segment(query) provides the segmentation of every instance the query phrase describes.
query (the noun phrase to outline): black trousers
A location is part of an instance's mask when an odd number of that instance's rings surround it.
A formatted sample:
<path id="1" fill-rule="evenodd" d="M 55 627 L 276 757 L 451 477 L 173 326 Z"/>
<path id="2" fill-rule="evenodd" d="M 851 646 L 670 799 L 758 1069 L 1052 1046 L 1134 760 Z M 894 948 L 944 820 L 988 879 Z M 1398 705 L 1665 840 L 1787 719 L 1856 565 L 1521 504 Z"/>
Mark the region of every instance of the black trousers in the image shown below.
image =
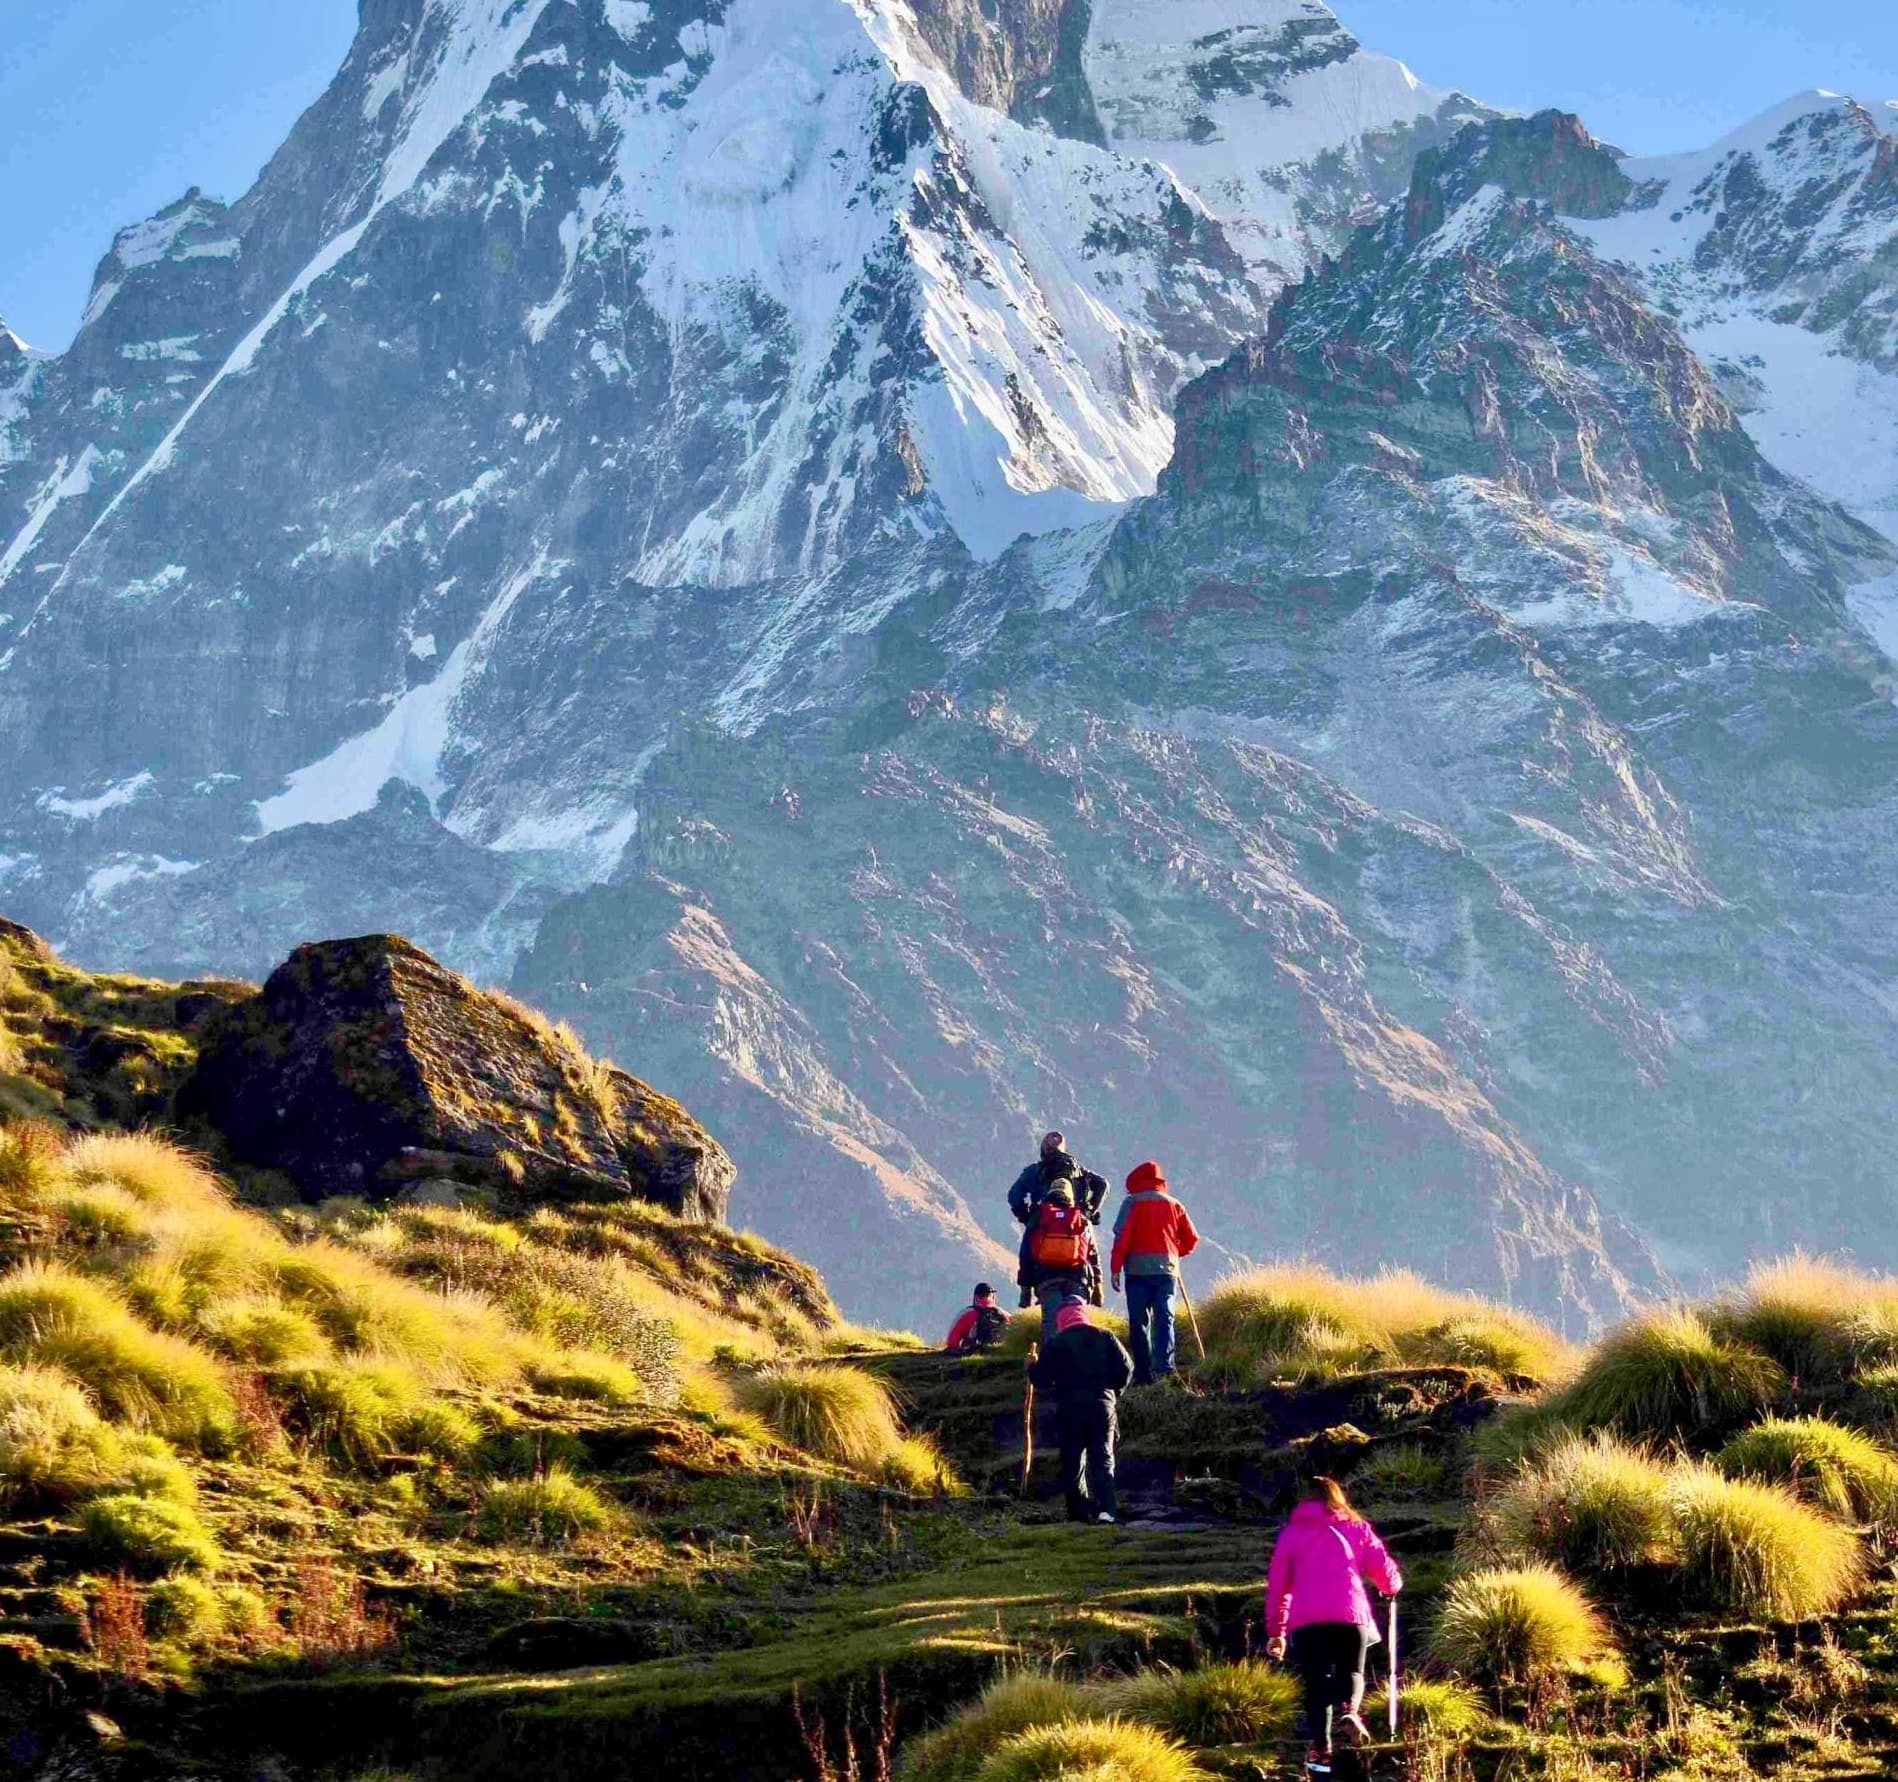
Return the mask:
<path id="1" fill-rule="evenodd" d="M 1292 1629 L 1288 1641 L 1290 1661 L 1301 1677 L 1308 1736 L 1315 1745 L 1329 1747 L 1334 1710 L 1356 1710 L 1361 1699 L 1370 1636 L 1353 1622 L 1321 1622 Z"/>
<path id="2" fill-rule="evenodd" d="M 1064 1403 L 1058 1407 L 1059 1476 L 1070 1520 L 1091 1520 L 1103 1512 L 1114 1516 L 1118 1509 L 1114 1453 L 1117 1434 L 1117 1413 L 1113 1403 L 1094 1400 L 1071 1405 Z"/>

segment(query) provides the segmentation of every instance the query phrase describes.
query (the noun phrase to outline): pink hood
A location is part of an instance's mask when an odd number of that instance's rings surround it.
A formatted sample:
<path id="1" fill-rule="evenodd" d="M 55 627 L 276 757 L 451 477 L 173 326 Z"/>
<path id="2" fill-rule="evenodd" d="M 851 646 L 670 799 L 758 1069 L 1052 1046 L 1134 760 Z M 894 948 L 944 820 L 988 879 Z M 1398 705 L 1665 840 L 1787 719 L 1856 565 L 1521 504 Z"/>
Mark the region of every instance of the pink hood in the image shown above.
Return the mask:
<path id="1" fill-rule="evenodd" d="M 1274 1637 L 1313 1623 L 1352 1623 L 1377 1637 L 1377 1621 L 1366 1587 L 1367 1581 L 1388 1595 L 1402 1588 L 1402 1575 L 1369 1523 L 1335 1517 L 1322 1502 L 1299 1502 L 1275 1543 L 1271 1556 L 1266 1591 L 1267 1632 Z"/>

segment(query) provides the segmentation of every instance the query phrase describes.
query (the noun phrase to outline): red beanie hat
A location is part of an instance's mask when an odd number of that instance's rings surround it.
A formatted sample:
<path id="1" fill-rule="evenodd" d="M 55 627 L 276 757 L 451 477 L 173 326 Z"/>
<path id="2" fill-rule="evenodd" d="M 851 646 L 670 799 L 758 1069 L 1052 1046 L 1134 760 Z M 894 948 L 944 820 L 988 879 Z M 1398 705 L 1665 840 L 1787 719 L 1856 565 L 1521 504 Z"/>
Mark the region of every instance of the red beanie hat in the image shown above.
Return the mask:
<path id="1" fill-rule="evenodd" d="M 1057 1309 L 1055 1317 L 1055 1324 L 1057 1332 L 1089 1324 L 1088 1307 L 1083 1301 L 1070 1300 L 1062 1303 Z"/>

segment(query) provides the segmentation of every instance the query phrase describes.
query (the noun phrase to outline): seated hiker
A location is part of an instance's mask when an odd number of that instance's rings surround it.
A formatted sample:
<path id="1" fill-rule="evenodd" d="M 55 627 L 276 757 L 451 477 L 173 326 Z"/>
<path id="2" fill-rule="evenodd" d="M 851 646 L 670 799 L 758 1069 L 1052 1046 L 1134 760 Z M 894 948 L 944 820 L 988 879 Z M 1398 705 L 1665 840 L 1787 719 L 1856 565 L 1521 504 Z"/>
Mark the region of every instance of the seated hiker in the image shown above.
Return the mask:
<path id="1" fill-rule="evenodd" d="M 960 1313 L 950 1329 L 944 1347 L 947 1352 L 967 1354 L 988 1351 L 998 1343 L 1009 1322 L 1007 1313 L 997 1304 L 992 1285 L 981 1281 L 974 1289 L 972 1304 Z"/>
<path id="2" fill-rule="evenodd" d="M 1117 1431 L 1117 1395 L 1130 1382 L 1132 1363 L 1125 1349 L 1110 1331 L 1093 1324 L 1087 1305 L 1069 1300 L 1056 1313 L 1056 1330 L 1028 1369 L 1033 1383 L 1055 1395 L 1061 1483 L 1069 1520 L 1114 1523 L 1118 1512 L 1114 1454 Z"/>
<path id="3" fill-rule="evenodd" d="M 1051 1339 L 1055 1329 L 1055 1309 L 1066 1300 L 1102 1303 L 1100 1259 L 1085 1215 L 1076 1204 L 1073 1188 L 1064 1178 L 1056 1180 L 1045 1195 L 1023 1235 L 1019 1251 L 1017 1279 L 1023 1308 L 1035 1301 L 1043 1307 L 1044 1339 Z"/>
<path id="4" fill-rule="evenodd" d="M 1199 1237 L 1187 1211 L 1170 1194 L 1158 1164 L 1150 1160 L 1141 1163 L 1126 1177 L 1126 1196 L 1117 1215 L 1110 1264 L 1113 1288 L 1120 1292 L 1124 1275 L 1136 1385 L 1149 1384 L 1173 1372 L 1175 1345 L 1174 1295 L 1178 1285 L 1178 1262 L 1196 1249 Z"/>
<path id="5" fill-rule="evenodd" d="M 1357 1513 L 1337 1479 L 1320 1475 L 1305 1482 L 1296 1506 L 1272 1548 L 1266 1590 L 1268 1655 L 1276 1661 L 1289 1655 L 1302 1680 L 1309 1749 L 1307 1767 L 1314 1775 L 1330 1774 L 1334 1726 L 1354 1746 L 1368 1742 L 1369 1732 L 1361 1716 L 1366 1655 L 1380 1637 L 1366 1583 L 1391 1596 L 1402 1590 L 1402 1574 L 1371 1526 Z"/>
<path id="6" fill-rule="evenodd" d="M 1023 1170 L 1009 1189 L 1008 1200 L 1012 1215 L 1023 1225 L 1030 1224 L 1042 1198 L 1055 1180 L 1067 1179 L 1073 1185 L 1077 1201 L 1092 1223 L 1099 1223 L 1100 1208 L 1108 1187 L 1104 1177 L 1083 1169 L 1065 1150 L 1065 1136 L 1057 1130 L 1045 1134 L 1037 1160 Z"/>

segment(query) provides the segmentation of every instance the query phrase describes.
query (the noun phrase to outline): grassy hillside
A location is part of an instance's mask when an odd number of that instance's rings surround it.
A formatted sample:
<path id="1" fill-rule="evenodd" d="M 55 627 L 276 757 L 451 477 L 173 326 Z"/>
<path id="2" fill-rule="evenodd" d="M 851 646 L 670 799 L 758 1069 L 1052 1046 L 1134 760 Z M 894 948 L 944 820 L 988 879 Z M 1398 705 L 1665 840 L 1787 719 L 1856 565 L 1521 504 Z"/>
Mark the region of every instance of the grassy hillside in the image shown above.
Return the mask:
<path id="1" fill-rule="evenodd" d="M 1701 1781 L 1898 1774 L 1898 1598 L 1889 1551 L 1898 1511 L 1898 1284 L 1803 1258 L 1763 1268 L 1727 1295 L 1660 1309 L 1576 1347 L 1524 1316 L 1401 1274 L 1354 1281 L 1295 1264 L 1248 1271 L 1204 1292 L 1183 1378 L 1123 1402 L 1123 1528 L 1072 1528 L 1059 1521 L 1046 1405 L 1024 1491 L 1023 1323 L 995 1358 L 955 1360 L 844 1322 L 809 1269 L 749 1236 L 632 1200 L 295 1203 L 281 1184 L 162 1133 L 205 1026 L 250 991 L 89 978 L 10 931 L 0 941 L 0 1395 L 0 1745 L 25 1776 L 570 1777 L 637 1773 L 927 1782 L 1183 1782 L 1296 1774 L 1293 1691 L 1263 1663 L 1259 1584 L 1270 1536 L 1302 1471 L 1342 1473 L 1406 1567 L 1403 1737 L 1368 1760 L 1381 1776 Z"/>

